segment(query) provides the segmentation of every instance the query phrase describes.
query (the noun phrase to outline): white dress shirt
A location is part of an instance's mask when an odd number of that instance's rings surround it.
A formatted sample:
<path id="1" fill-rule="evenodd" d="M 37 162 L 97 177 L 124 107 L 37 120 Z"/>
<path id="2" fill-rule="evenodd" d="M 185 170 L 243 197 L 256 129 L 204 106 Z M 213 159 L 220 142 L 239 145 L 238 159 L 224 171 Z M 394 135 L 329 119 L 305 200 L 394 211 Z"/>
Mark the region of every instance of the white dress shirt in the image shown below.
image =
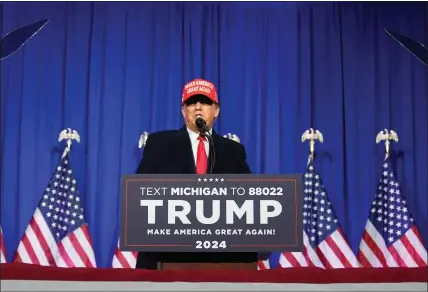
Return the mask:
<path id="1" fill-rule="evenodd" d="M 199 133 L 197 133 L 187 128 L 191 142 L 193 154 L 194 156 L 195 166 L 197 162 L 197 151 L 199 143 L 198 136 L 199 138 Z M 205 138 L 204 144 L 205 146 L 205 150 L 208 158 L 209 156 L 209 144 L 207 138 Z M 210 129 L 209 133 L 212 134 L 212 129 Z"/>

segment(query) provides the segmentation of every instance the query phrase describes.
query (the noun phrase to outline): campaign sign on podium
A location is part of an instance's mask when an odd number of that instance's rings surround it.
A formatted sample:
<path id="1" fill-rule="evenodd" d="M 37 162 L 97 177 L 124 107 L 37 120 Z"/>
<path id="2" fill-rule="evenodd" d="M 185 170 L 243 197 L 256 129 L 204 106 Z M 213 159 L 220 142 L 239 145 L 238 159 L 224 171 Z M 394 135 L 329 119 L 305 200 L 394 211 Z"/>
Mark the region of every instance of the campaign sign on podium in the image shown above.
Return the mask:
<path id="1" fill-rule="evenodd" d="M 121 211 L 121 230 L 120 249 L 124 251 L 189 252 L 226 252 L 303 251 L 302 198 L 301 175 L 220 175 L 173 175 L 131 174 L 122 177 Z"/>

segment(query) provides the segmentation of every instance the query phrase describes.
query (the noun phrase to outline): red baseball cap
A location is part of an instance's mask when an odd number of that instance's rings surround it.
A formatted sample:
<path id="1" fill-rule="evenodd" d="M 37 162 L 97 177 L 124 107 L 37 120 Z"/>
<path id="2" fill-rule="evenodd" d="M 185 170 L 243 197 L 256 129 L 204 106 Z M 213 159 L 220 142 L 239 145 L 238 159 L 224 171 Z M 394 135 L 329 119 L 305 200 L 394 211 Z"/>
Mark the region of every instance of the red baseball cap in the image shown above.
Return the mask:
<path id="1" fill-rule="evenodd" d="M 183 104 L 191 97 L 197 95 L 203 95 L 207 97 L 212 101 L 215 103 L 218 103 L 218 99 L 217 92 L 215 86 L 212 82 L 199 78 L 193 80 L 188 83 L 183 87 L 182 98 L 182 104 Z"/>

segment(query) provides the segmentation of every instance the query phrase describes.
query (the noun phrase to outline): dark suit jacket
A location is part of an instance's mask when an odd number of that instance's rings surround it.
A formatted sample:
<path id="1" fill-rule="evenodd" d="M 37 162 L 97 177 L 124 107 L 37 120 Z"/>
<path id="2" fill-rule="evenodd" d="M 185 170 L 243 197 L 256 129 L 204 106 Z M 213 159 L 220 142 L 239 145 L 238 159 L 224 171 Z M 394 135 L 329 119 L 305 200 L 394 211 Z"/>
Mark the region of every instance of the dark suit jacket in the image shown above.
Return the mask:
<path id="1" fill-rule="evenodd" d="M 170 130 L 157 132 L 150 134 L 145 147 L 143 157 L 136 173 L 163 174 L 191 174 L 196 173 L 195 163 L 190 138 L 185 126 L 178 130 Z M 246 161 L 246 152 L 243 145 L 232 140 L 219 135 L 213 130 L 212 134 L 214 143 L 215 159 L 214 167 L 212 173 L 217 174 L 234 174 L 251 173 Z M 210 169 L 211 163 L 211 158 L 214 150 L 210 148 L 208 160 L 208 169 Z"/>
<path id="2" fill-rule="evenodd" d="M 196 173 L 195 163 L 190 138 L 185 126 L 178 130 L 169 130 L 152 133 L 148 138 L 144 150 L 143 157 L 136 172 L 142 174 L 192 174 Z M 246 161 L 246 152 L 243 145 L 232 140 L 219 135 L 213 130 L 212 136 L 213 138 L 214 150 L 210 148 L 208 160 L 208 169 L 210 169 L 211 156 L 215 150 L 215 161 L 212 173 L 217 174 L 240 174 L 251 173 L 248 165 Z M 181 258 L 190 259 L 203 258 L 202 262 L 214 262 L 221 261 L 225 262 L 229 260 L 233 262 L 248 262 L 249 257 L 254 262 L 261 258 L 265 259 L 267 255 L 254 253 L 220 253 L 216 252 L 208 253 L 169 253 L 141 252 L 138 255 L 136 268 L 152 269 L 156 269 L 158 261 L 167 254 L 171 257 L 171 262 L 180 262 Z"/>

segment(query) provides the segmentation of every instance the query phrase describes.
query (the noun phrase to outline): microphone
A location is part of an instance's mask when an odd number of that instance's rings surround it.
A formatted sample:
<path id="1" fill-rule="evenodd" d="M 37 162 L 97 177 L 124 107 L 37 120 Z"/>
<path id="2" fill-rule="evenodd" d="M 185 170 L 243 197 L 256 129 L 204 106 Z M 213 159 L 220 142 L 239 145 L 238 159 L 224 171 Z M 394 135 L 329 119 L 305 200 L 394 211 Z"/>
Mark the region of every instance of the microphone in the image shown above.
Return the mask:
<path id="1" fill-rule="evenodd" d="M 206 124 L 205 120 L 200 117 L 198 117 L 195 121 L 196 126 L 197 126 L 201 133 L 202 135 L 203 133 L 204 132 L 209 132 L 208 126 Z"/>
<path id="2" fill-rule="evenodd" d="M 210 145 L 210 151 L 212 151 L 212 155 L 209 155 L 210 161 L 210 168 L 208 171 L 209 175 L 210 174 L 214 171 L 213 170 L 215 163 L 216 158 L 215 155 L 215 151 L 214 142 L 212 137 L 209 132 L 209 129 L 205 121 L 202 117 L 198 116 L 195 121 L 195 124 L 199 130 L 200 131 L 200 135 L 207 137 L 208 141 Z"/>

